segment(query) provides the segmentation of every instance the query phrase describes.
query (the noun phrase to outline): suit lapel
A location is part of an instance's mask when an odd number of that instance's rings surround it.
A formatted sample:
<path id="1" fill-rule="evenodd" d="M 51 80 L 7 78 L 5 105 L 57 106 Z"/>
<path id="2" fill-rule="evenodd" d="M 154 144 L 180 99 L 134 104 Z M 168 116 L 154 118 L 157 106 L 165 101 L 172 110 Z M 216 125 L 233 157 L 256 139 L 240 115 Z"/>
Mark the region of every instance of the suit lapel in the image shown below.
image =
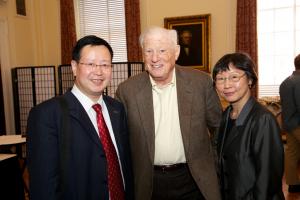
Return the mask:
<path id="1" fill-rule="evenodd" d="M 177 89 L 178 105 L 178 109 L 180 125 L 184 146 L 186 151 L 188 151 L 189 147 L 191 123 L 192 123 L 191 119 L 192 113 L 193 104 L 192 100 L 193 96 L 192 91 L 193 86 L 191 85 L 191 81 L 185 77 L 183 71 L 179 70 L 181 69 L 177 67 L 175 68 L 176 72 L 176 83 Z"/>
<path id="2" fill-rule="evenodd" d="M 105 96 L 103 96 L 103 99 L 107 107 L 111 122 L 114 136 L 115 138 L 118 149 L 119 154 L 122 159 L 124 157 L 120 155 L 125 151 L 121 148 L 123 148 L 123 145 L 121 145 L 121 138 L 120 134 L 121 132 L 120 127 L 121 127 L 120 123 L 124 122 L 120 120 L 120 111 L 114 106 L 112 101 L 110 100 Z"/>
<path id="3" fill-rule="evenodd" d="M 148 73 L 145 73 L 144 79 L 142 79 L 139 89 L 139 91 L 136 96 L 137 104 L 137 108 L 140 115 L 140 121 L 142 124 L 144 129 L 145 139 L 147 141 L 150 157 L 153 164 L 154 162 L 154 153 L 155 133 L 154 116 L 153 105 L 152 88 L 148 75 Z"/>
<path id="4" fill-rule="evenodd" d="M 100 142 L 99 137 L 89 117 L 84 109 L 78 100 L 71 92 L 67 92 L 65 95 L 67 101 L 69 106 L 69 115 L 79 123 L 85 130 L 88 135 L 91 139 L 99 148 L 102 146 Z"/>
<path id="5" fill-rule="evenodd" d="M 103 96 L 103 99 L 105 103 L 108 110 L 109 115 L 111 120 L 112 128 L 114 133 L 118 133 L 121 131 L 119 130 L 120 124 L 118 123 L 122 122 L 118 119 L 120 119 L 120 113 L 115 107 L 112 102 L 108 100 L 106 96 Z"/>
<path id="6" fill-rule="evenodd" d="M 236 120 L 234 126 L 233 124 L 231 130 L 229 130 L 230 132 L 228 133 L 228 125 L 230 118 L 230 114 L 232 110 L 232 106 L 231 106 L 227 108 L 224 114 L 225 118 L 225 121 L 222 127 L 220 127 L 220 130 L 223 130 L 221 138 L 221 150 L 220 148 L 221 154 L 226 151 L 226 150 L 238 135 L 242 133 L 243 132 L 239 130 L 243 128 L 240 123 L 239 127 Z"/>
<path id="7" fill-rule="evenodd" d="M 249 113 L 250 113 L 256 101 L 255 100 L 253 97 L 250 97 L 248 101 L 247 101 L 235 122 L 235 124 L 225 140 L 224 147 L 224 149 L 230 146 L 230 145 L 238 135 L 245 134 L 243 130 L 244 130 L 245 122 L 247 122 L 247 118 L 249 117 Z M 228 123 L 229 113 L 228 113 L 226 122 Z M 227 130 L 224 131 L 227 133 Z M 230 113 L 230 110 L 229 111 Z"/>
<path id="8" fill-rule="evenodd" d="M 219 131 L 223 131 L 218 133 L 218 143 L 221 145 L 217 145 L 218 150 L 218 154 L 221 155 L 222 155 L 225 143 L 225 141 L 227 133 L 228 123 L 230 112 L 232 108 L 231 106 L 226 109 L 226 110 L 223 114 L 223 116 L 225 116 L 221 124 Z"/>

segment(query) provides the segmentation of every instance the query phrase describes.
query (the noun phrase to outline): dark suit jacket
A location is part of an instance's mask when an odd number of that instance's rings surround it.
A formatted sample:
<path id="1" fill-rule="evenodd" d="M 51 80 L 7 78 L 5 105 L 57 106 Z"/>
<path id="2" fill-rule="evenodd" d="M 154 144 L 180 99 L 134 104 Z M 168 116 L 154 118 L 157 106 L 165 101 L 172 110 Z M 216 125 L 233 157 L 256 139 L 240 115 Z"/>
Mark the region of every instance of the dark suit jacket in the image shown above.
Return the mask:
<path id="1" fill-rule="evenodd" d="M 228 200 L 275 200 L 284 199 L 282 191 L 282 180 L 284 163 L 283 160 L 284 154 L 279 127 L 273 115 L 260 104 L 252 96 L 245 105 L 230 132 L 227 134 L 227 123 L 231 109 L 231 107 L 227 108 L 223 115 L 218 142 L 218 150 L 220 166 L 220 176 L 222 184 L 223 195 L 223 199 Z"/>
<path id="2" fill-rule="evenodd" d="M 280 88 L 280 96 L 282 107 L 282 113 L 283 125 L 284 129 L 290 132 L 294 129 L 300 126 L 300 70 L 295 70 L 292 75 L 287 78 L 281 83 Z"/>
<path id="3" fill-rule="evenodd" d="M 190 171 L 195 181 L 206 199 L 213 200 L 220 199 L 220 194 L 213 154 L 209 136 L 208 128 L 214 129 L 219 126 L 221 115 L 221 106 L 217 95 L 213 87 L 211 78 L 203 72 L 196 70 L 175 66 L 178 102 L 178 108 L 180 125 L 185 152 L 185 154 Z M 133 77 L 119 85 L 116 93 L 116 97 L 123 102 L 127 113 L 132 155 L 134 176 L 135 180 L 134 184 L 136 199 L 141 200 L 150 200 L 152 194 L 155 133 L 152 88 L 149 76 L 147 72 L 142 73 Z"/>
<path id="4" fill-rule="evenodd" d="M 70 131 L 70 146 L 67 164 L 67 169 L 65 169 L 66 177 L 66 182 L 65 191 L 63 191 L 63 199 L 68 200 L 97 200 L 101 199 L 105 200 L 109 199 L 107 180 L 107 176 L 106 159 L 103 148 L 96 131 L 85 110 L 75 96 L 69 91 L 62 97 L 68 102 L 68 116 Z M 59 157 L 61 153 L 59 146 L 61 142 L 60 138 L 62 123 L 62 112 L 59 104 L 56 97 L 44 102 L 33 108 L 30 112 L 28 121 L 27 138 L 28 152 L 27 150 L 28 165 L 30 176 L 30 200 L 58 200 L 58 192 L 59 194 L 61 176 L 60 171 Z M 125 182 L 126 192 L 126 199 L 133 199 L 133 190 L 130 152 L 129 147 L 128 133 L 125 114 L 122 104 L 107 96 L 102 96 L 105 102 L 109 112 L 119 152 Z"/>

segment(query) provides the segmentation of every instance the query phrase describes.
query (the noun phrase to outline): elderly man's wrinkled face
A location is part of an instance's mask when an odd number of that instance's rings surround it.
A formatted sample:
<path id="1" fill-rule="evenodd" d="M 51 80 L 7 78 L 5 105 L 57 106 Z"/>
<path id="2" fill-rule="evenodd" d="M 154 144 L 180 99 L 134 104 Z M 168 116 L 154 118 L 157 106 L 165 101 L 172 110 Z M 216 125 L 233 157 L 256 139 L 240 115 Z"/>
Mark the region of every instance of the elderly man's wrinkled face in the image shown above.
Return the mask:
<path id="1" fill-rule="evenodd" d="M 154 81 L 159 85 L 164 85 L 168 83 L 172 80 L 172 73 L 175 66 L 175 63 L 179 55 L 180 50 L 178 45 L 173 44 L 172 42 L 165 34 L 156 34 L 145 37 L 143 47 L 143 53 L 144 61 L 146 65 L 146 69 L 150 74 Z"/>

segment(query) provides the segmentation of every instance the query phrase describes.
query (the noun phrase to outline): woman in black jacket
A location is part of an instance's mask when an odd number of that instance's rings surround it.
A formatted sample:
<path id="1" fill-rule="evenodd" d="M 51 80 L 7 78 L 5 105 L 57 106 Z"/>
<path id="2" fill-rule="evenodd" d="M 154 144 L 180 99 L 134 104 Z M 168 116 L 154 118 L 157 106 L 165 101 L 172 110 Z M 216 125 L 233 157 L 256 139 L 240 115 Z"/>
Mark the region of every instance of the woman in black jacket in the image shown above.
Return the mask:
<path id="1" fill-rule="evenodd" d="M 223 199 L 228 200 L 271 200 L 284 199 L 282 188 L 282 180 L 284 163 L 283 161 L 284 153 L 283 146 L 280 135 L 280 129 L 274 116 L 266 108 L 259 104 L 251 94 L 251 90 L 258 80 L 254 68 L 254 63 L 248 55 L 241 53 L 232 53 L 224 56 L 217 62 L 213 70 L 213 77 L 216 88 L 220 96 L 224 98 L 230 105 L 226 109 L 223 114 L 221 125 L 217 140 L 219 175 Z"/>

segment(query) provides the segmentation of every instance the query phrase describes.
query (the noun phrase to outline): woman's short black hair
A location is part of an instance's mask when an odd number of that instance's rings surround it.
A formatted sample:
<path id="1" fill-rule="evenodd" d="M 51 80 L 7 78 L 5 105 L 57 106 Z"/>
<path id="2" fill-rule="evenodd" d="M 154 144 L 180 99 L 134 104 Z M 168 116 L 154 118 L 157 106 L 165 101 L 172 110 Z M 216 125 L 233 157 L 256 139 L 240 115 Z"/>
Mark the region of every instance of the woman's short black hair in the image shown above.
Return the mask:
<path id="1" fill-rule="evenodd" d="M 111 55 L 111 59 L 113 59 L 113 52 L 112 48 L 109 43 L 105 41 L 105 40 L 94 35 L 88 35 L 78 40 L 76 44 L 73 49 L 72 54 L 72 60 L 74 60 L 78 63 L 81 57 L 81 51 L 85 46 L 89 45 L 94 46 L 98 46 L 102 45 L 108 48 L 109 51 Z"/>
<path id="2" fill-rule="evenodd" d="M 252 87 L 256 85 L 257 81 L 257 75 L 255 71 L 255 65 L 254 63 L 248 54 L 244 53 L 230 53 L 232 54 L 227 54 L 218 60 L 213 69 L 212 75 L 214 82 L 216 78 L 216 75 L 220 72 L 226 71 L 229 70 L 229 65 L 231 64 L 238 69 L 244 71 L 249 80 L 252 80 Z"/>

